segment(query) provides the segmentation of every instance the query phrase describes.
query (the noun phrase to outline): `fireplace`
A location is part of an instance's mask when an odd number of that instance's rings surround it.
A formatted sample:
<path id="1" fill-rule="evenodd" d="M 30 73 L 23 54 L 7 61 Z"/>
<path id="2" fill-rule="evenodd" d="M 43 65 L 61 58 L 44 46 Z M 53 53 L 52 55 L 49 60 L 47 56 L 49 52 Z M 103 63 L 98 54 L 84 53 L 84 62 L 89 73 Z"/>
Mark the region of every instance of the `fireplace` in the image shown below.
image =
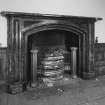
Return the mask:
<path id="1" fill-rule="evenodd" d="M 8 48 L 7 52 L 8 60 L 7 66 L 8 72 L 8 82 L 13 84 L 16 82 L 26 83 L 25 84 L 31 83 L 32 88 L 33 87 L 37 86 L 37 81 L 39 84 L 41 79 L 45 84 L 49 81 L 53 82 L 55 79 L 55 81 L 59 80 L 59 81 L 65 78 L 80 78 L 89 79 L 95 77 L 94 62 L 94 23 L 98 20 L 100 20 L 100 18 L 90 17 L 68 16 L 58 15 L 54 15 L 34 14 L 30 13 L 10 12 L 1 12 L 1 14 L 7 18 L 8 33 L 7 40 Z M 49 85 L 53 85 L 51 84 L 46 84 Z"/>

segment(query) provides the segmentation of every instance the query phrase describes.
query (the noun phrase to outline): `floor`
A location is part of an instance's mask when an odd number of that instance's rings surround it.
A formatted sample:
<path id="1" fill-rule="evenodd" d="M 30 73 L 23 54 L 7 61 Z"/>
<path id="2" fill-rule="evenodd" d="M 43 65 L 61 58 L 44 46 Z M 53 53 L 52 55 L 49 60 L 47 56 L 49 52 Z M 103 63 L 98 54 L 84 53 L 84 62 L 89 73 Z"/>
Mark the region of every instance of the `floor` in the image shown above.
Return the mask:
<path id="1" fill-rule="evenodd" d="M 14 95 L 10 94 L 8 94 L 4 91 L 6 90 L 4 85 L 1 85 L 4 83 L 0 83 L 0 101 L 0 105 L 105 105 L 105 76 L 101 76 L 92 80 L 83 80 L 79 79 L 71 80 L 71 82 L 69 84 L 61 86 L 47 88 L 39 90 L 37 89 L 32 89 L 30 88 L 26 91 L 22 93 Z"/>

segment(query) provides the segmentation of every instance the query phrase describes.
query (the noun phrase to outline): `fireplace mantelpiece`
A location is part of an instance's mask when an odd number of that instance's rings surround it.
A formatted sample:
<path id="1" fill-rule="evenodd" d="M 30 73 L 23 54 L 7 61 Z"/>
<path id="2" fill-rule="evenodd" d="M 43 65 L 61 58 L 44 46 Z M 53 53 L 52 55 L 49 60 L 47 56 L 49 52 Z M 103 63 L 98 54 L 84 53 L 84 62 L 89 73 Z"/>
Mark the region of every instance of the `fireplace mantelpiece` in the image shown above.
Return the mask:
<path id="1" fill-rule="evenodd" d="M 95 76 L 94 63 L 94 24 L 97 20 L 101 20 L 101 18 L 87 17 L 72 16 L 54 15 L 35 14 L 29 13 L 10 12 L 1 12 L 1 14 L 7 18 L 8 34 L 7 39 L 8 51 L 7 49 L 8 55 L 7 53 L 8 58 L 8 62 L 7 66 L 8 70 L 8 79 L 11 84 L 11 82 L 13 83 L 17 81 L 23 82 L 27 82 L 27 66 L 28 64 L 27 59 L 28 53 L 27 55 L 28 45 L 28 37 L 35 33 L 42 31 L 59 29 L 57 30 L 63 30 L 74 33 L 74 34 L 78 35 L 79 39 L 79 64 L 78 73 L 80 77 L 88 79 L 92 78 Z"/>

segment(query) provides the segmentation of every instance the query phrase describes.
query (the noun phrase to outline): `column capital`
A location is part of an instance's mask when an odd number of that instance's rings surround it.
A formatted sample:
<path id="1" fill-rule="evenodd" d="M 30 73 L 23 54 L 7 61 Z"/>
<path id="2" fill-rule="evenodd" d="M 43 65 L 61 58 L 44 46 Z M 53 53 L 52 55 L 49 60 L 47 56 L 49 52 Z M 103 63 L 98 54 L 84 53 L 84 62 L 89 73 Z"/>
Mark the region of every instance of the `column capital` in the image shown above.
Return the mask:
<path id="1" fill-rule="evenodd" d="M 31 53 L 35 54 L 38 53 L 38 49 L 34 49 L 30 51 L 32 52 Z"/>
<path id="2" fill-rule="evenodd" d="M 73 51 L 76 51 L 77 49 L 77 47 L 71 47 L 69 48 Z"/>

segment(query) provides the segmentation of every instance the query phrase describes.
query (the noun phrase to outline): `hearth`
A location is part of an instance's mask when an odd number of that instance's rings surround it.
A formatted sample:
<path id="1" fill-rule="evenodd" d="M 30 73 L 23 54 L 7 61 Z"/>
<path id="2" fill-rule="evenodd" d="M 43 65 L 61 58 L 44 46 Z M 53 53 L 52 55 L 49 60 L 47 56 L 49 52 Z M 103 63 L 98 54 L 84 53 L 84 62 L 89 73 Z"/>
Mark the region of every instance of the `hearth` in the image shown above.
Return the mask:
<path id="1" fill-rule="evenodd" d="M 41 80 L 42 81 L 48 86 L 52 86 L 51 82 L 52 84 L 56 83 L 54 82 L 59 80 L 57 84 L 61 83 L 59 82 L 68 78 L 82 78 L 89 79 L 95 77 L 94 62 L 94 23 L 101 18 L 89 17 L 68 16 L 58 15 L 53 15 L 33 14 L 29 13 L 9 12 L 0 12 L 3 16 L 7 17 L 8 35 L 7 37 L 8 41 L 8 51 L 7 49 L 8 62 L 7 66 L 8 72 L 8 81 L 11 85 L 17 82 L 28 84 L 30 83 L 32 87 L 37 87 Z"/>

